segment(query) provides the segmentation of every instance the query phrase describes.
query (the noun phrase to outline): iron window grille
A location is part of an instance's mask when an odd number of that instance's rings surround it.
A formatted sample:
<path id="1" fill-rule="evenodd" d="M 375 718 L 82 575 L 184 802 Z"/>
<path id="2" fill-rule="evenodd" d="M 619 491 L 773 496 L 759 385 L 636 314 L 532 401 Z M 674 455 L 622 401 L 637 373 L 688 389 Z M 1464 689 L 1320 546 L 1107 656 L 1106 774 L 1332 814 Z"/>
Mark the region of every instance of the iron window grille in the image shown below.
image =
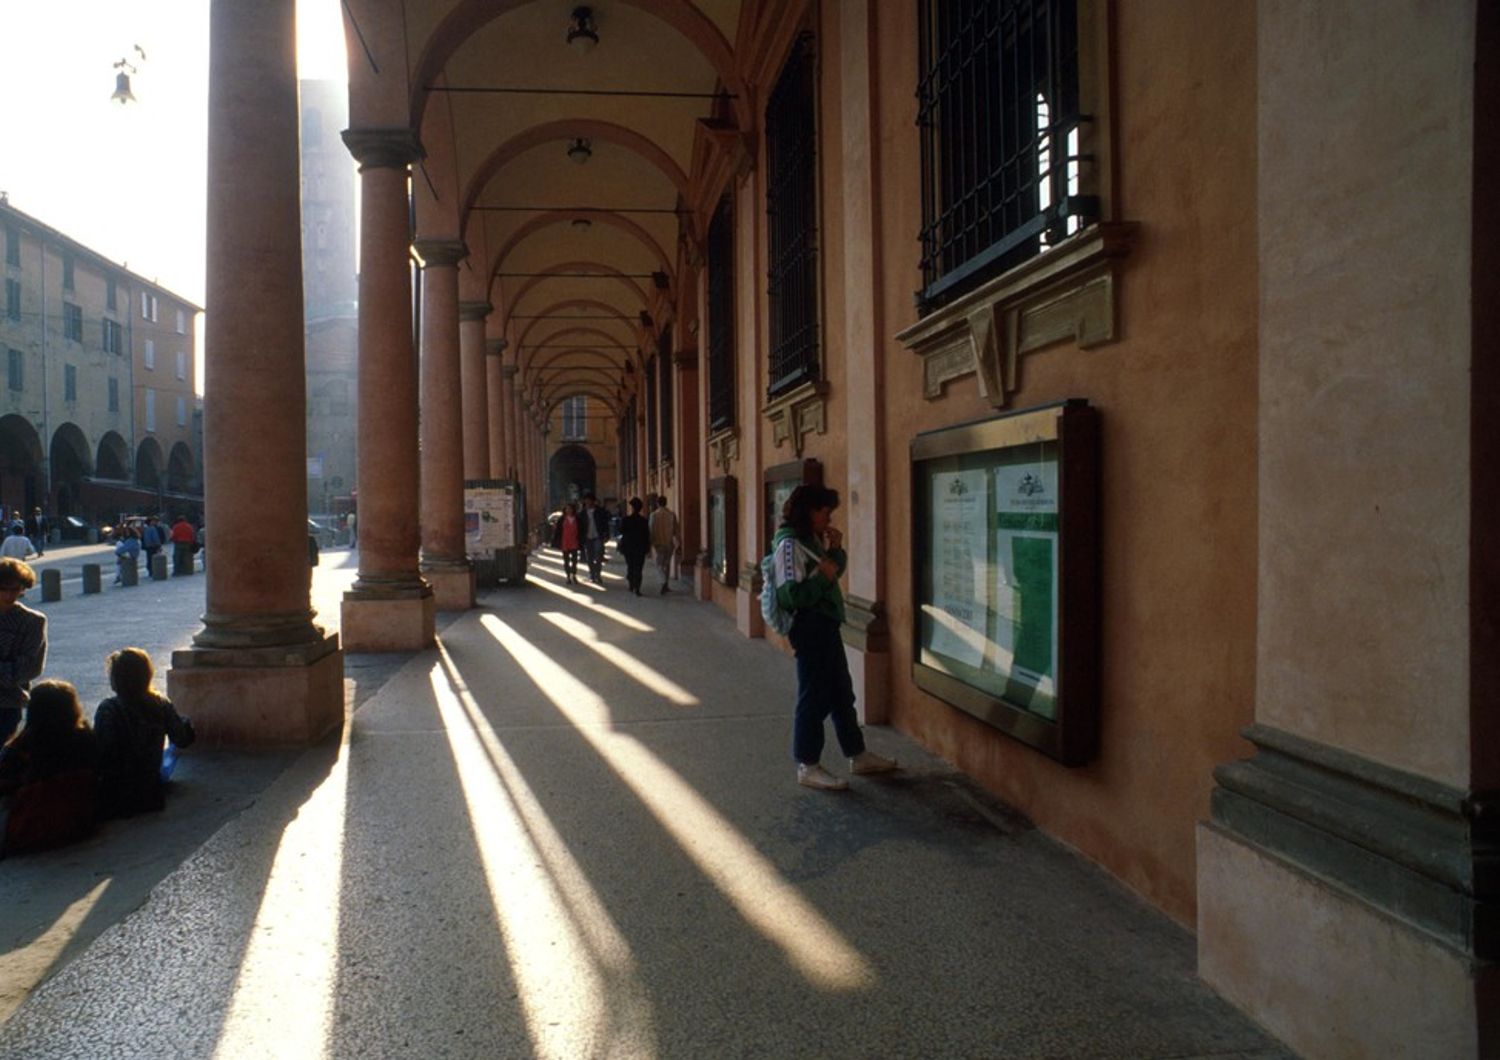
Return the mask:
<path id="1" fill-rule="evenodd" d="M 779 394 L 818 376 L 815 67 L 811 34 L 799 36 L 768 100 L 766 112 L 767 188 L 767 217 L 769 233 L 768 303 L 769 311 L 769 395 Z"/>
<path id="2" fill-rule="evenodd" d="M 674 453 L 674 395 L 673 388 L 674 376 L 672 360 L 672 330 L 670 324 L 664 330 L 659 340 L 657 362 L 660 366 L 659 384 L 661 389 L 659 403 L 661 422 L 661 458 L 663 462 L 672 461 Z"/>
<path id="3" fill-rule="evenodd" d="M 1093 161 L 1081 148 L 1091 118 L 1079 109 L 1077 0 L 918 0 L 920 70 L 917 98 L 921 145 L 923 224 L 920 237 L 923 284 L 918 306 L 925 311 L 1034 256 L 1098 218 L 1099 200 L 1079 193 L 1082 169 Z"/>
<path id="4" fill-rule="evenodd" d="M 730 196 L 724 195 L 710 224 L 707 239 L 708 288 L 707 293 L 709 393 L 709 430 L 715 431 L 731 427 L 734 421 L 735 389 L 734 252 L 733 209 Z"/>
<path id="5" fill-rule="evenodd" d="M 657 379 L 657 358 L 653 357 L 647 364 L 645 372 L 647 452 L 648 469 L 655 470 L 658 462 L 658 437 L 657 426 L 658 404 Z"/>

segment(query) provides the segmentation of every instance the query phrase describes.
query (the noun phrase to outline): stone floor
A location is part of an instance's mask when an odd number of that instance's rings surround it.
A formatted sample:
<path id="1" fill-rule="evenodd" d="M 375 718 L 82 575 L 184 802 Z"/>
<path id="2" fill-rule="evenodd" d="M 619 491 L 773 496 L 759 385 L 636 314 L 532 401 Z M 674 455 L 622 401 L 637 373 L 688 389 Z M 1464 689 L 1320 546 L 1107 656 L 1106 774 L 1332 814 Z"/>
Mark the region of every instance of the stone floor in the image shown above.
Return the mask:
<path id="1" fill-rule="evenodd" d="M 633 598 L 613 566 L 605 589 L 564 587 L 555 555 L 541 555 L 526 588 L 486 594 L 477 610 L 444 618 L 441 650 L 399 657 L 348 656 L 351 719 L 342 738 L 297 756 L 186 756 L 178 793 L 159 819 L 117 823 L 79 849 L 1 863 L 0 943 L 40 965 L 11 988 L 29 996 L 0 1028 L 0 1057 L 932 1057 L 1280 1058 L 1289 1055 L 1195 979 L 1193 938 L 897 733 L 872 728 L 870 745 L 901 760 L 903 771 L 830 795 L 796 787 L 787 747 L 794 672 L 787 656 L 740 636 L 726 617 L 684 593 Z M 54 637 L 94 622 L 93 637 L 151 631 L 181 644 L 195 630 L 203 579 L 175 579 L 163 586 L 49 605 Z M 353 570 L 336 551 L 318 571 L 314 598 L 328 617 Z M 152 871 L 119 883 L 162 842 L 170 848 Z"/>

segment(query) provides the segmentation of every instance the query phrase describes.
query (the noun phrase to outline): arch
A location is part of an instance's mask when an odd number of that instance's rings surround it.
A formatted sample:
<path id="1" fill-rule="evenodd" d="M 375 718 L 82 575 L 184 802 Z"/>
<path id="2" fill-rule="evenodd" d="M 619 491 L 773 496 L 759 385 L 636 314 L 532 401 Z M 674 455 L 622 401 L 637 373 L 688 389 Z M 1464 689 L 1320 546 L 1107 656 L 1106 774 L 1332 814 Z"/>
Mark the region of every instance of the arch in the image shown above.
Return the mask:
<path id="1" fill-rule="evenodd" d="M 528 346 L 521 346 L 518 350 L 516 363 L 520 371 L 526 372 L 535 361 L 536 351 L 542 347 L 575 346 L 574 352 L 598 352 L 582 349 L 583 347 L 602 346 L 620 350 L 627 362 L 635 349 L 596 328 L 588 327 L 562 328 L 554 333 L 538 337 L 538 341 Z"/>
<path id="2" fill-rule="evenodd" d="M 49 449 L 50 473 L 52 492 L 52 508 L 57 518 L 61 519 L 76 514 L 81 486 L 85 479 L 91 476 L 93 471 L 92 448 L 82 430 L 74 423 L 64 422 L 54 432 Z"/>
<path id="3" fill-rule="evenodd" d="M 597 318 L 580 318 L 574 322 L 586 326 L 595 326 L 595 319 L 599 325 L 621 323 L 633 331 L 637 323 L 636 319 L 631 318 L 609 303 L 594 299 L 565 299 L 541 308 L 535 319 L 528 320 L 516 339 L 516 345 L 520 347 L 525 345 L 532 330 L 540 326 L 546 326 L 549 322 L 539 318 L 562 311 L 572 309 L 596 309 L 604 311 L 606 317 Z M 589 320 L 589 324 L 583 324 L 583 320 Z M 506 324 L 510 322 L 507 317 Z"/>
<path id="4" fill-rule="evenodd" d="M 162 474 L 165 463 L 165 458 L 159 443 L 155 438 L 148 436 L 138 445 L 135 462 L 135 484 L 142 488 L 157 490 L 162 488 Z"/>
<path id="5" fill-rule="evenodd" d="M 598 400 L 604 404 L 616 419 L 621 418 L 622 412 L 618 396 L 612 389 L 597 382 L 575 380 L 556 384 L 550 387 L 543 386 L 539 400 L 545 417 L 550 418 L 557 406 L 569 397 L 581 395 Z"/>
<path id="6" fill-rule="evenodd" d="M 570 261 L 551 266 L 543 270 L 541 275 L 529 277 L 512 298 L 501 300 L 507 307 L 507 317 L 532 289 L 540 283 L 553 278 L 570 278 L 558 274 L 580 272 L 586 272 L 615 280 L 627 288 L 644 309 L 649 304 L 645 292 L 619 269 L 598 262 L 580 261 Z M 491 272 L 490 285 L 491 289 L 499 271 L 498 267 Z"/>
<path id="7" fill-rule="evenodd" d="M 517 229 L 495 255 L 495 271 L 499 271 L 501 264 L 512 250 L 524 239 L 547 226 L 577 220 L 597 221 L 617 228 L 641 242 L 657 260 L 663 272 L 675 283 L 675 272 L 664 250 L 652 235 L 638 223 L 612 211 L 590 211 L 570 209 L 547 211 L 526 222 Z"/>
<path id="8" fill-rule="evenodd" d="M 558 510 L 564 502 L 575 501 L 585 492 L 596 492 L 597 464 L 593 455 L 586 446 L 569 443 L 560 446 L 549 458 L 548 490 L 549 510 Z"/>
<path id="9" fill-rule="evenodd" d="M 43 454 L 41 439 L 30 421 L 17 413 L 0 417 L 0 508 L 21 508 L 28 511 L 39 503 Z"/>
<path id="10" fill-rule="evenodd" d="M 460 0 L 426 40 L 413 70 L 410 103 L 410 126 L 420 130 L 430 92 L 428 88 L 443 71 L 452 55 L 482 26 L 532 0 Z M 733 50 L 716 25 L 694 4 L 686 0 L 621 0 L 668 24 L 700 51 L 727 90 L 735 97 L 733 104 L 741 125 L 748 128 L 752 113 L 744 86 L 736 71 Z"/>
<path id="11" fill-rule="evenodd" d="M 106 431 L 100 440 L 95 459 L 95 473 L 96 477 L 121 481 L 129 481 L 131 477 L 130 466 L 131 462 L 129 448 L 123 437 L 117 431 Z"/>
<path id="12" fill-rule="evenodd" d="M 178 442 L 172 446 L 168 459 L 166 485 L 168 491 L 176 493 L 191 493 L 196 475 L 196 462 L 186 443 Z"/>
<path id="13" fill-rule="evenodd" d="M 613 144 L 634 152 L 661 171 L 677 190 L 683 201 L 691 200 L 691 191 L 687 175 L 670 155 L 654 141 L 636 131 L 615 123 L 585 118 L 574 118 L 547 122 L 525 129 L 494 149 L 476 169 L 464 191 L 459 219 L 461 228 L 466 225 L 473 206 L 484 188 L 506 163 L 531 148 L 553 141 L 567 141 L 579 137 Z"/>

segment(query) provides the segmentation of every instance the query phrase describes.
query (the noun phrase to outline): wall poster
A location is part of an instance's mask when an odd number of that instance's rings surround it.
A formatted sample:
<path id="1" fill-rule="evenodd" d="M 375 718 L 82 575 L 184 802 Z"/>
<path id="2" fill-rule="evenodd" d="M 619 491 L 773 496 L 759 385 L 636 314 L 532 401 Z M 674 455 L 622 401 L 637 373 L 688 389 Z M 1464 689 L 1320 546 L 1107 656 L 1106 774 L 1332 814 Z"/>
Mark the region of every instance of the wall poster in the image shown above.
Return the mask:
<path id="1" fill-rule="evenodd" d="M 491 557 L 496 550 L 514 547 L 516 543 L 513 492 L 509 487 L 490 488 L 481 487 L 464 489 L 466 550 L 469 557 Z"/>
<path id="2" fill-rule="evenodd" d="M 736 539 L 738 534 L 737 485 L 733 476 L 710 479 L 708 486 L 708 557 L 711 576 L 722 584 L 732 588 L 737 585 L 738 575 Z"/>
<path id="3" fill-rule="evenodd" d="M 920 435 L 912 443 L 915 647 L 914 680 L 927 691 L 1067 763 L 1080 764 L 1093 756 L 1097 741 L 1098 635 L 1098 438 L 1096 413 L 1085 401 L 1068 402 Z"/>

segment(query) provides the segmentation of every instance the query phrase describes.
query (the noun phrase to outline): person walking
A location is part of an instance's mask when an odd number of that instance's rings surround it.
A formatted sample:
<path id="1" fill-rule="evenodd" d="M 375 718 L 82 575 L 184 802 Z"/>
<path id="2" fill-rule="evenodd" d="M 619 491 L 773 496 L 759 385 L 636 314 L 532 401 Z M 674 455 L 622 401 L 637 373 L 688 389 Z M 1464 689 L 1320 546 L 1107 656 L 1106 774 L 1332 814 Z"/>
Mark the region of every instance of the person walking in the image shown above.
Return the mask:
<path id="1" fill-rule="evenodd" d="M 588 567 L 590 580 L 597 584 L 602 584 L 602 568 L 605 544 L 608 534 L 608 514 L 598 503 L 596 495 L 590 491 L 583 495 L 583 508 L 581 513 L 584 535 L 584 553 Z"/>
<path id="2" fill-rule="evenodd" d="M 628 589 L 638 596 L 642 595 L 641 588 L 644 561 L 651 548 L 651 541 L 648 520 L 642 515 L 643 503 L 639 497 L 630 499 L 630 514 L 621 518 L 618 546 L 619 553 L 625 558 Z"/>
<path id="3" fill-rule="evenodd" d="M 158 554 L 166 543 L 167 539 L 166 529 L 160 525 L 159 517 L 153 515 L 147 518 L 146 522 L 141 532 L 141 548 L 146 558 L 145 562 L 149 576 L 155 577 L 154 557 Z"/>
<path id="4" fill-rule="evenodd" d="M 22 711 L 28 701 L 30 683 L 42 673 L 47 650 L 46 616 L 19 603 L 20 597 L 36 584 L 36 576 L 29 564 L 11 557 L 0 558 L 0 745 L 9 739 L 20 723 Z"/>
<path id="5" fill-rule="evenodd" d="M 655 559 L 662 576 L 660 595 L 668 594 L 671 575 L 671 563 L 678 546 L 678 523 L 676 515 L 669 509 L 665 496 L 658 495 L 653 498 L 654 508 L 649 520 L 650 542 L 655 555 Z"/>
<path id="6" fill-rule="evenodd" d="M 173 574 L 191 574 L 193 569 L 193 557 L 197 540 L 197 533 L 184 515 L 179 517 L 170 529 L 169 539 L 173 546 Z"/>
<path id="7" fill-rule="evenodd" d="M 24 532 L 13 529 L 0 545 L 0 556 L 12 558 L 23 561 L 29 559 L 34 553 L 32 540 Z"/>
<path id="8" fill-rule="evenodd" d="M 26 522 L 26 530 L 36 554 L 40 556 L 44 555 L 48 522 L 47 518 L 40 507 L 35 507 L 31 516 Z"/>
<path id="9" fill-rule="evenodd" d="M 552 545 L 562 552 L 566 583 L 577 585 L 577 570 L 578 554 L 582 544 L 583 534 L 583 524 L 573 503 L 569 502 L 564 506 L 564 510 L 554 529 Z"/>
<path id="10" fill-rule="evenodd" d="M 831 525 L 832 512 L 840 505 L 837 490 L 804 484 L 795 489 L 783 507 L 783 520 L 772 541 L 774 587 L 780 606 L 794 615 L 788 636 L 795 655 L 798 689 L 793 720 L 792 748 L 799 784 L 821 790 L 844 790 L 847 782 L 828 773 L 821 764 L 825 720 L 831 716 L 837 740 L 855 775 L 886 772 L 897 768 L 897 762 L 867 749 L 854 705 L 855 696 L 840 630 L 845 616 L 843 599 L 838 582 L 847 564 L 840 531 Z"/>

